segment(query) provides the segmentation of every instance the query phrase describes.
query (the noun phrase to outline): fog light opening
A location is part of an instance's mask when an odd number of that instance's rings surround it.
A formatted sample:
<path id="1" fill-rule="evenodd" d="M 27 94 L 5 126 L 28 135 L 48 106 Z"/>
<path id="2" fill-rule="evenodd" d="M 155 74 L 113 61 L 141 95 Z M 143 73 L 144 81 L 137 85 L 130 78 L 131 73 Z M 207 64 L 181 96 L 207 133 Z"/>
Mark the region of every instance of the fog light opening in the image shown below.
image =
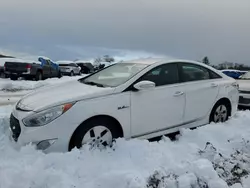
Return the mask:
<path id="1" fill-rule="evenodd" d="M 36 147 L 37 150 L 45 150 L 55 143 L 55 141 L 58 139 L 51 139 L 49 140 L 45 140 L 38 143 Z"/>

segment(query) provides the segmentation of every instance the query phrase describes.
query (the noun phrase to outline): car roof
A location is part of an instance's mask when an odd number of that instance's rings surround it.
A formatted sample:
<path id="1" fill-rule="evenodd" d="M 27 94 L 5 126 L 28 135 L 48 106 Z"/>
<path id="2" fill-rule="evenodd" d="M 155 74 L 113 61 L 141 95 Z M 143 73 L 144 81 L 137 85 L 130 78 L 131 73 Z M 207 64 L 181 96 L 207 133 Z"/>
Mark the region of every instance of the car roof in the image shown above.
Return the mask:
<path id="1" fill-rule="evenodd" d="M 179 62 L 183 62 L 183 63 L 187 62 L 192 63 L 206 65 L 195 61 L 182 59 L 178 59 L 169 57 L 167 58 L 144 58 L 138 59 L 127 61 L 121 62 L 124 63 L 128 63 L 143 64 L 147 65 L 158 64 L 164 63 Z"/>

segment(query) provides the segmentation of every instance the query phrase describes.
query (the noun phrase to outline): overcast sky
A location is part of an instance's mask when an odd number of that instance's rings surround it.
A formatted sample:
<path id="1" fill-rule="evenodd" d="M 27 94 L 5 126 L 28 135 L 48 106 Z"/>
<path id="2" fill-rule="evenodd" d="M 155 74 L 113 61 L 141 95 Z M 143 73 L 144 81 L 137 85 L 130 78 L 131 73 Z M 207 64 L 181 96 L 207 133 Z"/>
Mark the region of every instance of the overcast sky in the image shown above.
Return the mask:
<path id="1" fill-rule="evenodd" d="M 250 0 L 44 0 L 40 1 L 28 0 L 0 0 L 0 51 L 20 55 L 45 55 L 57 60 L 62 59 L 88 58 L 101 55 L 109 54 L 117 56 L 133 57 L 146 56 L 156 56 L 167 55 L 182 58 L 197 60 L 202 59 L 202 57 L 207 56 L 215 63 L 223 61 L 231 61 L 250 64 Z"/>

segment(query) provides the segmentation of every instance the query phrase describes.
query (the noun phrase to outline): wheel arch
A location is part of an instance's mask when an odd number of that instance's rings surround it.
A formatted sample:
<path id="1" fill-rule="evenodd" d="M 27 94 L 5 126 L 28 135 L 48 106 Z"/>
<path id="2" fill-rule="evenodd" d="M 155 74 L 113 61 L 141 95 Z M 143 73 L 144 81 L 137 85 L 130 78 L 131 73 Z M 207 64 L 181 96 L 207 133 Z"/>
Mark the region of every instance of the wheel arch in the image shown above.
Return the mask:
<path id="1" fill-rule="evenodd" d="M 81 126 L 85 126 L 83 125 L 85 124 L 89 121 L 92 121 L 90 120 L 101 118 L 99 119 L 104 118 L 110 119 L 108 120 L 112 122 L 113 122 L 118 129 L 121 135 L 122 138 L 124 135 L 123 129 L 119 121 L 115 118 L 109 115 L 104 115 L 105 114 L 101 115 L 96 115 L 89 118 L 82 122 L 74 131 L 70 138 L 68 146 L 68 150 L 69 152 L 73 143 L 73 140 L 77 132 L 80 128 Z"/>
<path id="2" fill-rule="evenodd" d="M 42 69 L 38 69 L 37 68 L 36 73 L 39 72 L 41 72 L 43 75 L 43 70 Z"/>
<path id="3" fill-rule="evenodd" d="M 232 110 L 232 105 L 230 99 L 227 98 L 227 97 L 223 97 L 218 100 L 217 101 L 214 105 L 210 113 L 209 120 L 210 122 L 212 114 L 212 113 L 215 107 L 219 104 L 225 104 L 229 109 L 229 116 L 231 116 Z"/>

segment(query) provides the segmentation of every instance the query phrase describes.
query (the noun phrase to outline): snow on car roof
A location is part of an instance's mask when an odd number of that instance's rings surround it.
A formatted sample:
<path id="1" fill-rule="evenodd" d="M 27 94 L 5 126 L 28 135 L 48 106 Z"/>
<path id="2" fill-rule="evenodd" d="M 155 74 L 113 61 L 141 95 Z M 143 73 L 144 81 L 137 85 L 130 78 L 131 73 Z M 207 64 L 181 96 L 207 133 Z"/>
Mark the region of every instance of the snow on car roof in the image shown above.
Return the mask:
<path id="1" fill-rule="evenodd" d="M 178 59 L 170 57 L 165 58 L 165 57 L 163 58 L 143 58 L 134 60 L 126 61 L 122 62 L 125 63 L 129 63 L 144 64 L 149 65 L 157 63 L 163 63 L 163 62 L 165 63 L 174 61 L 177 62 L 192 62 L 199 63 L 197 62 L 189 60 L 179 59 Z"/>
<path id="2" fill-rule="evenodd" d="M 55 63 L 60 64 L 64 64 L 75 63 L 75 62 L 68 60 L 62 60 L 58 61 Z"/>
<path id="3" fill-rule="evenodd" d="M 77 60 L 73 62 L 76 63 L 91 63 L 92 65 L 92 62 L 88 60 Z"/>
<path id="4" fill-rule="evenodd" d="M 249 72 L 247 71 L 240 70 L 230 69 L 224 69 L 220 71 L 224 72 L 222 71 L 227 71 L 240 72 Z"/>

